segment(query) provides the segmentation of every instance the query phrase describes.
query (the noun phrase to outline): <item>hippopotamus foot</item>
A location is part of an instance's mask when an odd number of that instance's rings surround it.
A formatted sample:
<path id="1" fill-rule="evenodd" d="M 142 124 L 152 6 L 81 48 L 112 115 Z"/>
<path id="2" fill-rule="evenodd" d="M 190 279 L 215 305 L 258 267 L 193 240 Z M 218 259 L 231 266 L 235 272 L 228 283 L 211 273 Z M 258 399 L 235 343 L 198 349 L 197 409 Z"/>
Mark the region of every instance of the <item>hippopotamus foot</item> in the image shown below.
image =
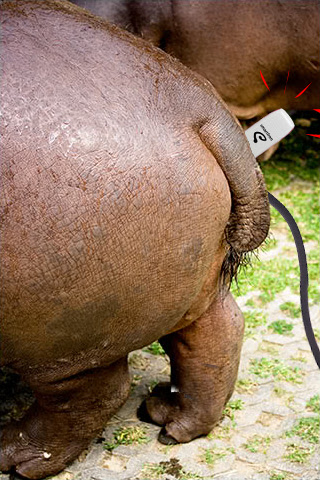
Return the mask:
<path id="1" fill-rule="evenodd" d="M 124 358 L 107 367 L 98 368 L 55 382 L 39 383 L 39 377 L 31 383 L 35 394 L 36 400 L 21 421 L 11 423 L 3 429 L 0 439 L 0 470 L 7 471 L 14 469 L 18 473 L 31 479 L 41 478 L 55 474 L 62 470 L 86 448 L 94 437 L 99 433 L 110 416 L 115 413 L 128 396 L 130 385 L 127 366 L 127 359 Z"/>
<path id="2" fill-rule="evenodd" d="M 226 297 L 219 294 L 204 314 L 190 325 L 182 329 L 161 338 L 160 342 L 169 356 L 171 363 L 171 387 L 167 384 L 160 384 L 153 391 L 151 395 L 140 408 L 140 419 L 144 411 L 154 423 L 164 426 L 159 435 L 159 441 L 166 444 L 171 444 L 190 441 L 198 436 L 208 434 L 221 417 L 225 405 L 232 395 L 237 374 L 243 335 L 244 324 L 243 317 L 231 294 L 227 293 Z"/>

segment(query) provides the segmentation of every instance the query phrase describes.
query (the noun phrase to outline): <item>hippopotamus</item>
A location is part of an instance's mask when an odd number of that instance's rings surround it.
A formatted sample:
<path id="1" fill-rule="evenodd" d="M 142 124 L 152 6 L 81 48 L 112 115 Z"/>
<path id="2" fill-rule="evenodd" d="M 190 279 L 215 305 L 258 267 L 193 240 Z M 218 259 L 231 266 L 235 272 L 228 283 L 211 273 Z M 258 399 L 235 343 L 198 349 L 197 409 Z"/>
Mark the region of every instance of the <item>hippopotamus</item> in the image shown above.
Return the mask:
<path id="1" fill-rule="evenodd" d="M 269 203 L 263 177 L 239 123 L 210 83 L 149 43 L 69 3 L 56 0 L 12 0 L 1 4 L 1 227 L 1 363 L 20 375 L 33 391 L 36 400 L 21 420 L 7 424 L 1 433 L 0 471 L 12 470 L 33 480 L 57 473 L 78 456 L 125 401 L 130 390 L 127 354 L 159 339 L 171 360 L 171 380 L 176 392 L 165 386 L 144 402 L 144 410 L 151 420 L 162 427 L 158 439 L 164 443 L 187 442 L 210 431 L 219 419 L 236 381 L 243 331 L 243 317 L 227 286 L 242 256 L 259 246 L 269 232 Z"/>
<path id="2" fill-rule="evenodd" d="M 276 109 L 282 108 L 288 110 L 307 110 L 315 108 L 319 103 L 320 79 L 320 30 L 319 26 L 320 8 L 318 0 L 303 1 L 299 0 L 253 0 L 249 2 L 238 2 L 231 0 L 204 1 L 200 0 L 158 0 L 153 2 L 149 0 L 70 0 L 73 2 L 153 43 L 180 60 L 191 69 L 201 74 L 211 82 L 236 116 L 244 120 L 263 116 Z M 307 90 L 299 96 L 307 85 Z"/>

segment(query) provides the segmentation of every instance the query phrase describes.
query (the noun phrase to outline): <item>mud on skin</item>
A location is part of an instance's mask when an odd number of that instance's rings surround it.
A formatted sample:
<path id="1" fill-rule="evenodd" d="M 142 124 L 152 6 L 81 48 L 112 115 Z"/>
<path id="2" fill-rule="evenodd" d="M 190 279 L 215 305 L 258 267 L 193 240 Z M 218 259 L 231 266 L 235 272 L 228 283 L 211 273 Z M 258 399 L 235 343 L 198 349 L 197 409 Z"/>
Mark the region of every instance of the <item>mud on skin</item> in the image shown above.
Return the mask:
<path id="1" fill-rule="evenodd" d="M 173 399 L 162 394 L 147 401 L 146 408 L 152 420 L 163 426 L 160 441 L 187 442 L 209 431 L 218 420 L 235 383 L 242 340 L 243 318 L 230 293 L 226 293 L 219 280 L 221 267 L 227 252 L 232 248 L 239 254 L 252 250 L 264 240 L 269 228 L 269 204 L 262 176 L 239 125 L 210 84 L 164 53 L 128 33 L 97 19 L 81 9 L 63 2 L 30 0 L 3 2 L 1 6 L 2 37 L 1 148 L 1 363 L 17 372 L 33 390 L 36 401 L 21 421 L 8 424 L 1 432 L 0 470 L 7 471 L 12 468 L 25 477 L 37 479 L 58 473 L 79 454 L 101 430 L 111 416 L 127 398 L 129 390 L 127 354 L 160 338 L 171 359 L 173 382 L 182 391 L 193 390 L 193 403 L 178 393 Z M 202 395 L 209 383 L 211 387 L 210 395 Z M 206 368 L 204 364 L 218 365 L 217 369 Z"/>

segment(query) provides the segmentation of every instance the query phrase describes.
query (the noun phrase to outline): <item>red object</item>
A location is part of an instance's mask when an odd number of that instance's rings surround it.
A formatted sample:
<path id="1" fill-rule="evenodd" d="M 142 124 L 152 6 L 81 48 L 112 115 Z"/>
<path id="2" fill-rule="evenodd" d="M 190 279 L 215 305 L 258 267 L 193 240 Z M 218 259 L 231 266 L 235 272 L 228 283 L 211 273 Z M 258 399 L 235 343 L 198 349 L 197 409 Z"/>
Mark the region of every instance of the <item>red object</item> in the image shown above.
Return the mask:
<path id="1" fill-rule="evenodd" d="M 308 134 L 306 135 L 313 136 L 319 138 L 320 138 L 320 135 L 318 134 Z M 318 112 L 319 113 L 320 113 L 320 109 L 313 109 L 313 110 Z"/>
<path id="2" fill-rule="evenodd" d="M 261 71 L 260 70 L 260 74 L 263 81 L 265 85 L 268 89 L 270 92 L 270 90 L 265 80 Z"/>
<path id="3" fill-rule="evenodd" d="M 305 89 L 301 91 L 295 98 L 296 98 L 303 94 L 307 88 L 311 85 L 312 81 L 309 85 L 306 86 L 308 87 L 303 88 Z"/>
<path id="4" fill-rule="evenodd" d="M 284 91 L 284 95 L 286 91 L 286 88 L 289 76 L 289 70 L 288 73 L 285 87 Z"/>

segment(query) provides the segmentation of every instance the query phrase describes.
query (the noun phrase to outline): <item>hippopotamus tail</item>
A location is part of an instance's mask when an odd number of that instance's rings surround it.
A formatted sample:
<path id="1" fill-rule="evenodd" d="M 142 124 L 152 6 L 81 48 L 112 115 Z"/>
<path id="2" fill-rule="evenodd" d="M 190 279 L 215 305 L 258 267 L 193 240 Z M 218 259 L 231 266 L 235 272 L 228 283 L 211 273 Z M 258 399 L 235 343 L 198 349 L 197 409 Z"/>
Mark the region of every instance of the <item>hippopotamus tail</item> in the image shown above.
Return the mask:
<path id="1" fill-rule="evenodd" d="M 269 231 L 270 219 L 270 214 L 268 196 L 262 173 L 242 130 L 239 124 L 235 122 L 235 118 L 227 110 L 219 108 L 217 103 L 216 114 L 218 114 L 200 128 L 199 133 L 202 140 L 217 160 L 228 181 L 231 193 L 232 203 L 231 214 L 226 229 L 226 240 L 236 256 L 249 252 L 257 248 L 265 239 Z M 227 130 L 228 135 L 224 134 Z"/>
<path id="2" fill-rule="evenodd" d="M 264 241 L 268 234 L 270 222 L 270 214 L 268 196 L 262 173 L 242 130 L 239 124 L 228 110 L 223 108 L 217 103 L 212 110 L 215 115 L 200 128 L 199 135 L 206 146 L 214 156 L 224 173 L 228 181 L 232 200 L 231 214 L 225 232 L 226 241 L 229 247 L 222 269 L 222 278 L 229 283 L 236 274 L 238 265 L 248 263 L 248 252 L 254 250 Z"/>

